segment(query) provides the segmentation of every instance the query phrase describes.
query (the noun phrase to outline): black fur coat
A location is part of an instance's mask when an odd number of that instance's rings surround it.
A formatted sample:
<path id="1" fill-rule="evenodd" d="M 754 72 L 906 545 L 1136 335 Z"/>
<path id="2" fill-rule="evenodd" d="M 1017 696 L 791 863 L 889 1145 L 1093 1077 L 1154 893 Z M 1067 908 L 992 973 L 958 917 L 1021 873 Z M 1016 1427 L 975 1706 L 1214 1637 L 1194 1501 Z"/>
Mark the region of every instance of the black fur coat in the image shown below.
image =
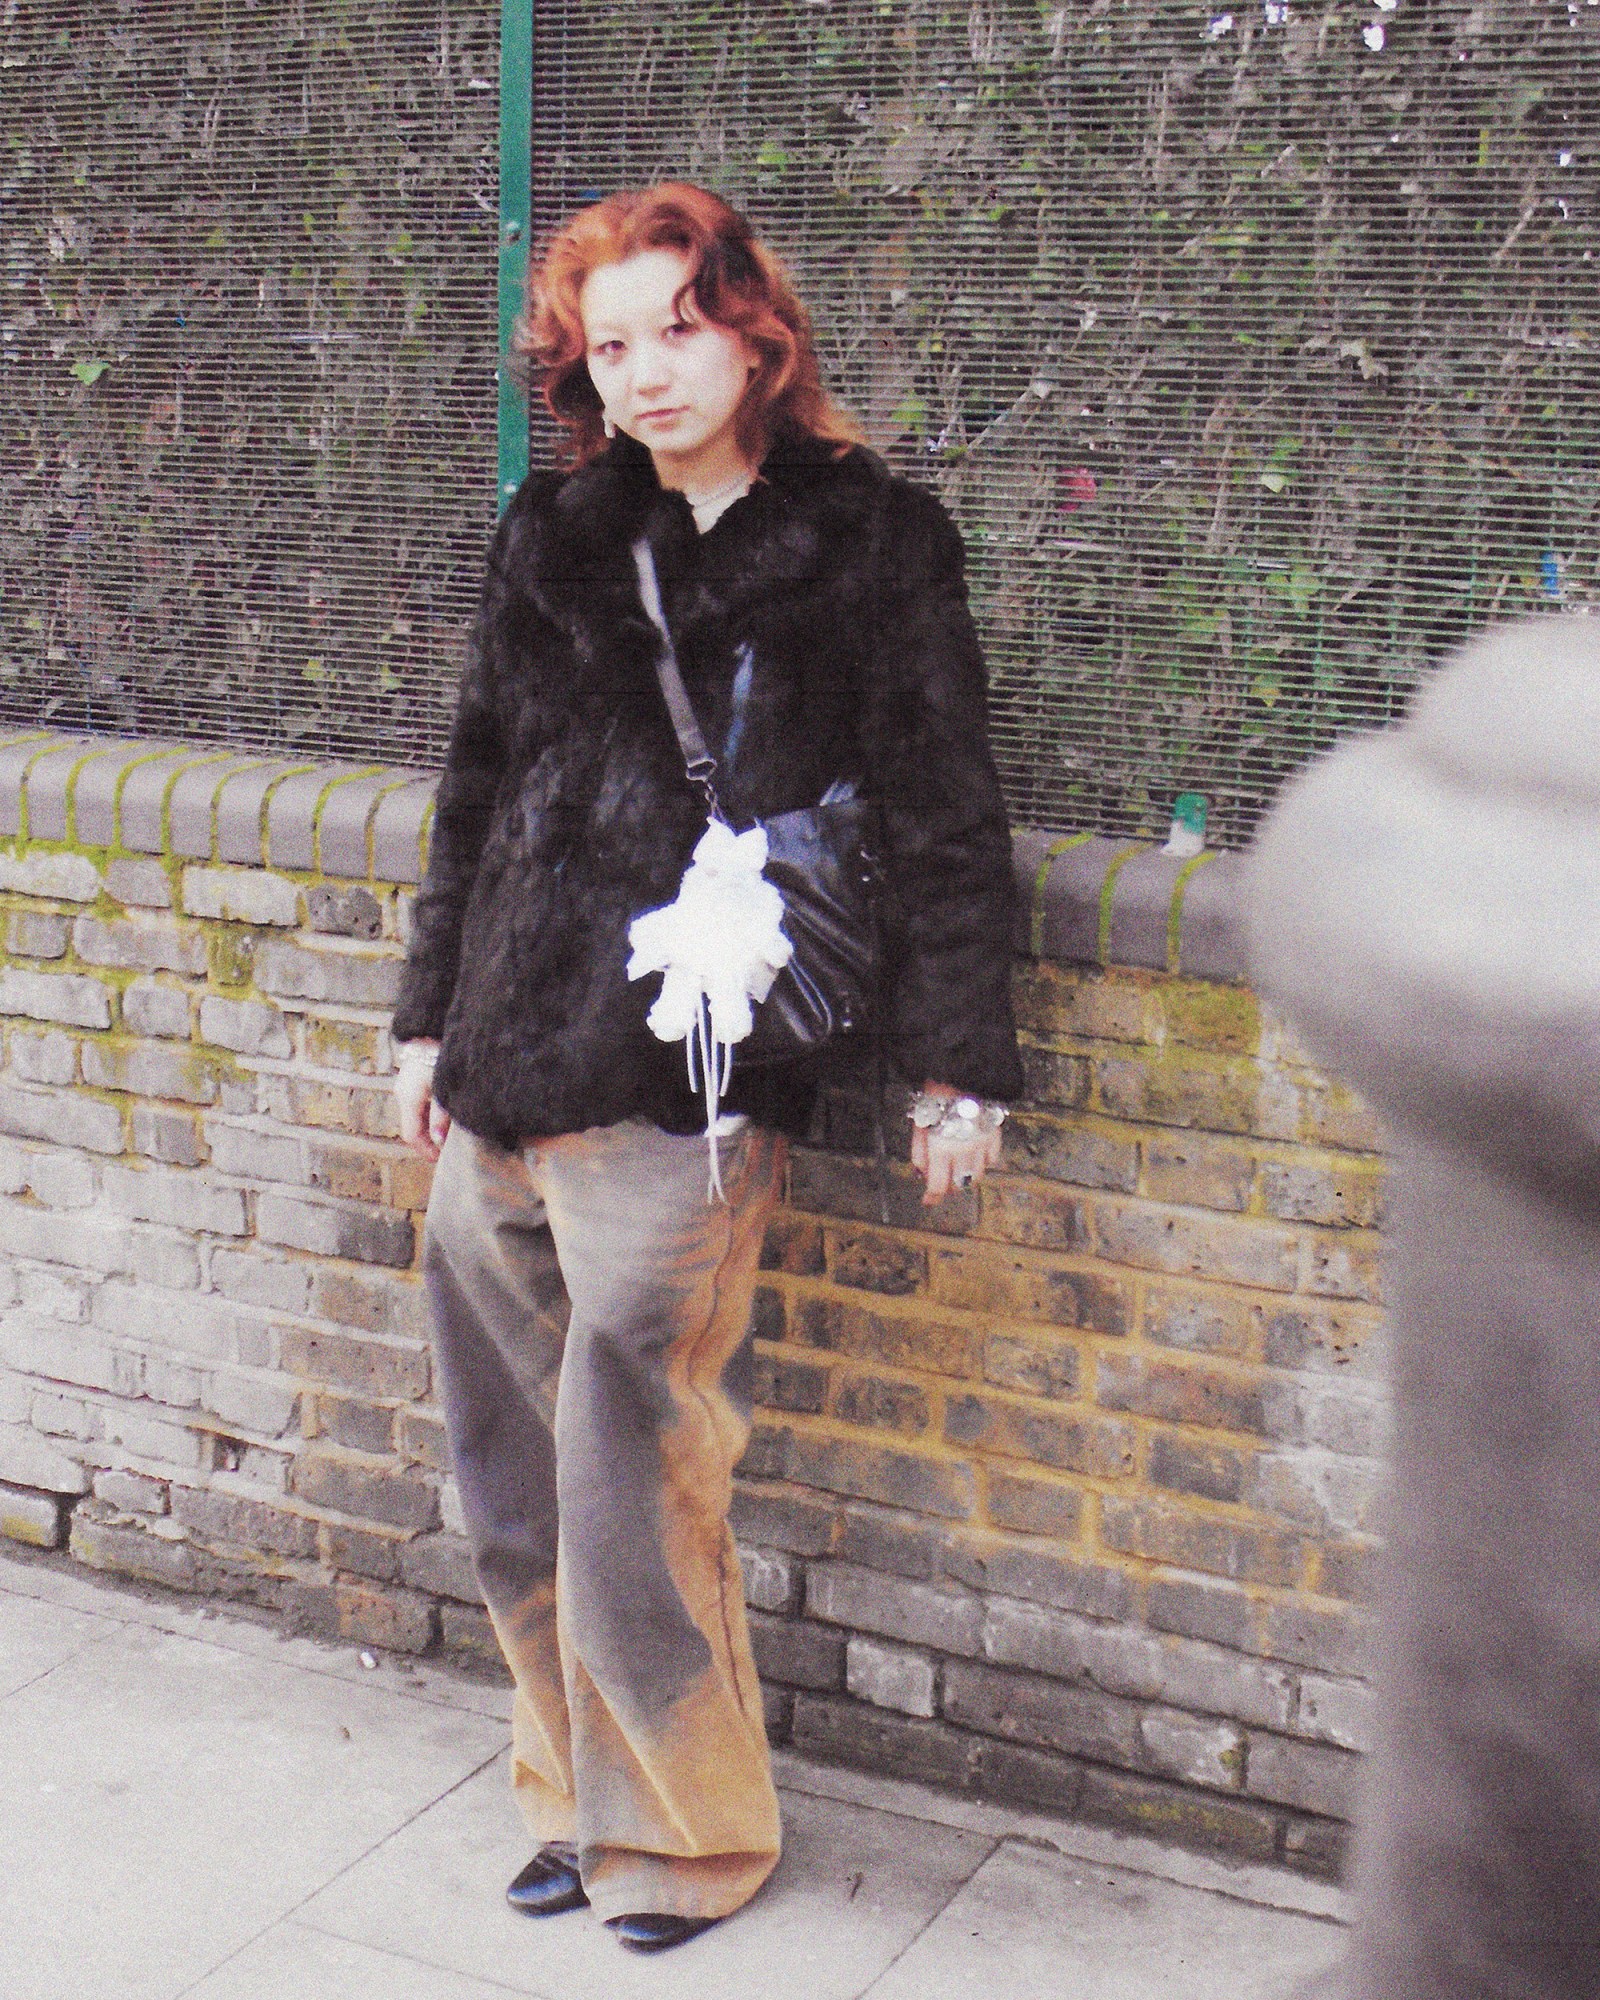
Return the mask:
<path id="1" fill-rule="evenodd" d="M 495 540 L 450 744 L 394 1027 L 397 1038 L 441 1037 L 436 1095 L 468 1129 L 506 1144 L 641 1116 L 677 1133 L 704 1129 L 704 1104 L 689 1091 L 683 1046 L 658 1042 L 645 1024 L 659 979 L 627 980 L 627 926 L 642 911 L 671 901 L 705 816 L 686 778 L 654 670 L 654 635 L 639 602 L 630 545 L 642 527 L 650 538 L 686 683 L 719 764 L 718 792 L 735 825 L 815 802 L 835 778 L 857 775 L 881 803 L 887 899 L 887 1045 L 900 1073 L 1006 1099 L 1022 1088 L 1010 1004 L 1014 896 L 1006 819 L 986 739 L 984 669 L 965 597 L 961 539 L 938 503 L 858 448 L 841 457 L 811 441 L 775 446 L 754 488 L 701 537 L 682 495 L 661 489 L 648 452 L 623 437 L 577 474 L 534 473 L 505 513 Z M 810 1064 L 740 1071 L 737 1062 L 727 1104 L 781 1130 L 804 1130 L 818 1078 Z"/>

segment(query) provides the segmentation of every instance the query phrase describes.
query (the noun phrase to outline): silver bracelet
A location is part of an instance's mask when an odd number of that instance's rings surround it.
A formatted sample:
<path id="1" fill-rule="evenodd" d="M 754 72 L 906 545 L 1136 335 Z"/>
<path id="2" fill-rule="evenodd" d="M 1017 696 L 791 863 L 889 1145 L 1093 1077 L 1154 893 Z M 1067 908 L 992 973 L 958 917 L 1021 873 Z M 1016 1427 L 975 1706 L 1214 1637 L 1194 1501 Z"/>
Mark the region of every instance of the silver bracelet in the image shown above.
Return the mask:
<path id="1" fill-rule="evenodd" d="M 917 1092 L 912 1096 L 907 1115 L 914 1128 L 948 1142 L 960 1143 L 996 1131 L 1008 1116 L 1007 1107 L 999 1103 L 965 1095 L 949 1098 L 926 1092 Z"/>

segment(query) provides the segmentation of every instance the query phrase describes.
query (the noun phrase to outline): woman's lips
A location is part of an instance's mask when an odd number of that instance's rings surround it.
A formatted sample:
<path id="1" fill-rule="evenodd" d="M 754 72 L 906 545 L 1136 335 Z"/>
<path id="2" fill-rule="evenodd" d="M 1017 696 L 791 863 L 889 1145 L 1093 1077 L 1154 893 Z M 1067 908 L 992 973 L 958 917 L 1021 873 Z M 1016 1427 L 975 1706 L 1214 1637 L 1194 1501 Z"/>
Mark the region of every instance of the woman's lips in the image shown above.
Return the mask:
<path id="1" fill-rule="evenodd" d="M 674 421 L 685 413 L 682 408 L 675 407 L 648 411 L 641 414 L 639 421 L 646 424 L 655 423 L 664 423 Z"/>

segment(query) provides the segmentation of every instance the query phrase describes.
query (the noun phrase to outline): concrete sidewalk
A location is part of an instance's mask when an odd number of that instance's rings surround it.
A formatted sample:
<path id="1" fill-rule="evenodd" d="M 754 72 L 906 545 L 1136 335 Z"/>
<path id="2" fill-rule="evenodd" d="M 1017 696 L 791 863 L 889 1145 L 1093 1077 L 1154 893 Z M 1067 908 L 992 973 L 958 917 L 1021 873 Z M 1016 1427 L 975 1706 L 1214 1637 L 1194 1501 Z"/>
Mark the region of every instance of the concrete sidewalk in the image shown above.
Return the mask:
<path id="1" fill-rule="evenodd" d="M 506 1788 L 507 1696 L 500 1690 L 426 1666 L 301 1639 L 206 1606 L 112 1587 L 52 1560 L 0 1555 L 0 1986 L 5 2000 L 484 2000 L 505 1994 L 567 2000 L 1109 2000 L 1287 2000 L 1315 1987 L 1341 1950 L 1338 1892 L 1274 1870 L 1228 1864 L 1077 1825 L 948 1800 L 929 1790 L 778 1758 L 789 1844 L 776 1878 L 738 1918 L 660 1960 L 629 1956 L 585 1913 L 534 1923 L 507 1910 L 502 1887 L 528 1855 Z"/>

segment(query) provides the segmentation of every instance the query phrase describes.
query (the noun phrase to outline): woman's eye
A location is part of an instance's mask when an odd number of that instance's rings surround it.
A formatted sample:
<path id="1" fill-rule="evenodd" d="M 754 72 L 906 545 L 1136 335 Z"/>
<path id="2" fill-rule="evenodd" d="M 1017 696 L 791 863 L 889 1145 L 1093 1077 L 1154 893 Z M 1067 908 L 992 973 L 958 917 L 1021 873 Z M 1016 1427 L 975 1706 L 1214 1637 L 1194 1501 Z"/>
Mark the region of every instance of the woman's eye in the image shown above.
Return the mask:
<path id="1" fill-rule="evenodd" d="M 682 337 L 694 331 L 693 327 L 690 323 L 679 320 L 672 323 L 667 329 L 668 335 L 674 337 Z"/>
<path id="2" fill-rule="evenodd" d="M 591 347 L 590 351 L 593 356 L 603 359 L 614 359 L 622 353 L 623 343 L 618 340 L 609 340 L 597 343 Z"/>

